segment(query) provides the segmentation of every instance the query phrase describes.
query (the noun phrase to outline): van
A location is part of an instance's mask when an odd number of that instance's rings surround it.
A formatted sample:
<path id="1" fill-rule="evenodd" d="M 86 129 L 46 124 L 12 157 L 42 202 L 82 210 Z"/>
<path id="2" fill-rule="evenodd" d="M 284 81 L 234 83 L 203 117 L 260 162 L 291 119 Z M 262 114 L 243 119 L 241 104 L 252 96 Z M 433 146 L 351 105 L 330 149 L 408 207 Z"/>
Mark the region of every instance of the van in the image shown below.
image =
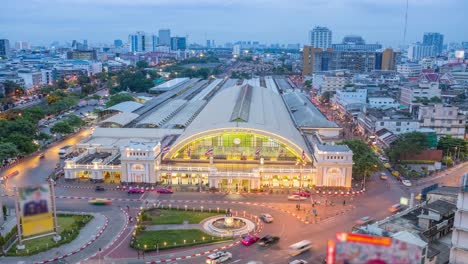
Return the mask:
<path id="1" fill-rule="evenodd" d="M 312 247 L 312 243 L 311 242 L 307 240 L 303 240 L 303 241 L 298 242 L 289 246 L 289 253 L 291 256 L 295 256 L 300 254 L 308 250 Z"/>

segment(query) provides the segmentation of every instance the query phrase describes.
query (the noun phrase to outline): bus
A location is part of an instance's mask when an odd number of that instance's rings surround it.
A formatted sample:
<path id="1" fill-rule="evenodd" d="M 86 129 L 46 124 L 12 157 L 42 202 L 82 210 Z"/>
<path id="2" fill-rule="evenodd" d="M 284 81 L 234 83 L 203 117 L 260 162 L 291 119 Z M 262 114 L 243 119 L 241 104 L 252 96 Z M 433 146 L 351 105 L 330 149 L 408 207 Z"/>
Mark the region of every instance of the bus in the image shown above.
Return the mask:
<path id="1" fill-rule="evenodd" d="M 291 256 L 295 256 L 300 254 L 308 250 L 312 247 L 312 243 L 311 242 L 307 240 L 303 240 L 303 241 L 298 242 L 289 246 L 289 253 Z"/>

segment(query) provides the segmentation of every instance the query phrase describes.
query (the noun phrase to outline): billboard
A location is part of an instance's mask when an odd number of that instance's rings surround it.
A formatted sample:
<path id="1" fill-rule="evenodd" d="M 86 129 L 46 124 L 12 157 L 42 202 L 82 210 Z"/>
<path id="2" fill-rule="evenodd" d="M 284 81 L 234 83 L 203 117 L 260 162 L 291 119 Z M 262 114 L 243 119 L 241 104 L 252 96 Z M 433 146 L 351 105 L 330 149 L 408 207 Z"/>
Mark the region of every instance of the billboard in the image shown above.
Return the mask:
<path id="1" fill-rule="evenodd" d="M 22 233 L 24 237 L 40 234 L 53 231 L 54 227 L 53 220 L 51 198 L 50 187 L 48 184 L 45 184 L 33 187 L 27 187 L 19 188 L 18 197 L 22 228 Z"/>
<path id="2" fill-rule="evenodd" d="M 399 240 L 386 237 L 379 237 L 360 234 L 348 233 L 337 233 L 336 237 L 336 241 L 329 241 L 327 252 L 327 263 L 336 264 L 417 264 L 421 263 L 421 249 L 416 246 Z"/>

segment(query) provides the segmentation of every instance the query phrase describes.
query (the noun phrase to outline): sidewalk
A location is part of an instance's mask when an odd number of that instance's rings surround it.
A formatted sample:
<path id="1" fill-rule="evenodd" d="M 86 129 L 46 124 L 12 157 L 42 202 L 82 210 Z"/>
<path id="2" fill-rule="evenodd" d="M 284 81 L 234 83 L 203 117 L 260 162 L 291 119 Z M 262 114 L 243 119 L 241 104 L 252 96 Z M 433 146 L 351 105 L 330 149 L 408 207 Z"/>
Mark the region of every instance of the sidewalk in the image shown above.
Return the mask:
<path id="1" fill-rule="evenodd" d="M 150 225 L 146 227 L 146 231 L 150 231 L 167 230 L 171 230 L 175 229 L 179 230 L 192 229 L 198 229 L 203 230 L 203 226 L 200 224 L 190 224 L 186 223 L 188 224 L 176 224 L 156 225 Z"/>
<path id="2" fill-rule="evenodd" d="M 80 251 L 88 245 L 89 241 L 93 239 L 99 231 L 101 229 L 102 229 L 106 222 L 106 217 L 101 214 L 92 214 L 94 217 L 81 231 L 76 239 L 69 243 L 56 248 L 51 249 L 47 251 L 31 256 L 25 257 L 4 257 L 0 258 L 0 263 L 30 263 L 46 261 L 54 258 L 58 258 L 64 255 L 70 254 L 76 251 Z"/>
<path id="3" fill-rule="evenodd" d="M 468 162 L 463 162 L 465 163 L 461 163 L 455 166 L 439 172 L 433 175 L 434 176 L 426 177 L 424 178 L 416 181 L 417 186 L 418 185 L 421 185 L 425 183 L 429 182 L 448 176 L 454 171 L 456 171 L 465 167 L 468 166 Z"/>
<path id="4" fill-rule="evenodd" d="M 16 218 L 16 214 L 14 210 L 10 210 L 10 215 L 7 216 L 7 219 L 3 224 L 0 229 L 0 235 L 4 237 L 16 226 L 17 222 Z"/>

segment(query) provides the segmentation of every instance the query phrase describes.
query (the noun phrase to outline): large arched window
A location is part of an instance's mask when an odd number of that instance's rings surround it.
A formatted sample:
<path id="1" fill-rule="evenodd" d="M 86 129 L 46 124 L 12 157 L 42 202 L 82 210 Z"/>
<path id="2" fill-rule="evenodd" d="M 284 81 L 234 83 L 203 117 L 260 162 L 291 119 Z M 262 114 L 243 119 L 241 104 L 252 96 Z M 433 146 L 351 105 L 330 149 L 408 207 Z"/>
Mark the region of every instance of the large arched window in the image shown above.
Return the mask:
<path id="1" fill-rule="evenodd" d="M 132 171 L 144 171 L 144 166 L 141 164 L 136 164 L 132 165 Z"/>

